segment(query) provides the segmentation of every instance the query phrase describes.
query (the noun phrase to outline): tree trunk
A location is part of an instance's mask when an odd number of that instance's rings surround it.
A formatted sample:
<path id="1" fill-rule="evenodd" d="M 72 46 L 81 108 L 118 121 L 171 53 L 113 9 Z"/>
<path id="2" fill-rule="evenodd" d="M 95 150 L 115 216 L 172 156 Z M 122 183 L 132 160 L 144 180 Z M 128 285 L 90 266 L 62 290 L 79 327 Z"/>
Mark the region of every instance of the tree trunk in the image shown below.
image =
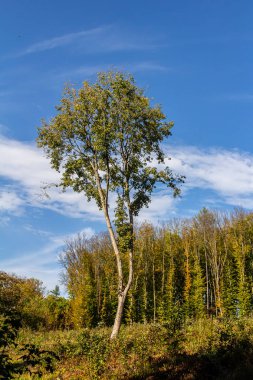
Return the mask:
<path id="1" fill-rule="evenodd" d="M 205 249 L 205 264 L 206 280 L 206 309 L 208 313 L 210 307 L 209 298 L 209 279 L 208 268 L 208 264 L 206 248 Z"/>
<path id="2" fill-rule="evenodd" d="M 131 211 L 130 198 L 128 199 L 128 203 L 129 219 L 131 226 L 131 248 L 129 252 L 129 266 L 128 281 L 126 286 L 124 288 L 123 281 L 123 277 L 122 262 L 117 242 L 114 231 L 112 225 L 109 213 L 108 199 L 109 183 L 109 165 L 107 162 L 107 181 L 106 190 L 104 195 L 97 165 L 97 161 L 94 164 L 94 172 L 98 189 L 100 199 L 105 218 L 106 223 L 112 245 L 116 259 L 118 275 L 118 305 L 113 328 L 112 333 L 110 338 L 113 339 L 117 338 L 121 324 L 123 313 L 124 306 L 127 294 L 132 284 L 133 278 L 133 215 Z M 128 186 L 128 182 L 126 185 Z"/>
<path id="3" fill-rule="evenodd" d="M 117 310 L 116 314 L 112 331 L 110 338 L 110 339 L 114 339 L 117 338 L 121 325 L 122 320 L 123 312 L 126 296 L 125 292 L 123 292 L 123 294 L 118 296 L 118 303 Z"/>
<path id="4" fill-rule="evenodd" d="M 152 277 L 153 293 L 153 322 L 156 323 L 156 294 L 155 277 L 155 267 L 154 258 L 153 256 L 152 271 Z"/>
<path id="5" fill-rule="evenodd" d="M 113 329 L 111 334 L 110 339 L 114 339 L 117 338 L 120 329 L 123 313 L 124 306 L 127 295 L 132 284 L 133 278 L 133 253 L 131 250 L 129 253 L 129 267 L 128 282 L 126 286 L 123 291 L 122 284 L 120 278 L 119 281 L 119 285 L 118 290 L 119 288 L 118 303 L 117 310 L 114 323 Z"/>

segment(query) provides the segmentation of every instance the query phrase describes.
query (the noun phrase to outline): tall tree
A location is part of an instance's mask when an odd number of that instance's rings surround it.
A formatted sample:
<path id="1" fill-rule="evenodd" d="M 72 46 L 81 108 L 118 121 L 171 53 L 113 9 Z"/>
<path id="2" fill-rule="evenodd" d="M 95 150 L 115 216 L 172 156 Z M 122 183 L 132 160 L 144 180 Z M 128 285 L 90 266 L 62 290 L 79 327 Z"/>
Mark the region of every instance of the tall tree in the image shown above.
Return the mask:
<path id="1" fill-rule="evenodd" d="M 38 146 L 43 148 L 50 159 L 52 167 L 61 173 L 61 180 L 60 185 L 64 188 L 71 187 L 74 191 L 84 193 L 89 200 L 94 199 L 99 207 L 103 212 L 116 259 L 118 275 L 118 306 L 111 338 L 117 337 L 120 328 L 125 300 L 133 280 L 134 227 L 134 217 L 138 215 L 141 209 L 150 203 L 153 190 L 158 182 L 167 186 L 172 189 L 175 196 L 179 194 L 178 182 L 183 181 L 182 177 L 175 176 L 167 166 L 160 170 L 154 166 L 152 161 L 156 160 L 159 164 L 164 163 L 164 154 L 161 148 L 161 142 L 171 134 L 172 122 L 166 122 L 166 118 L 159 106 L 151 106 L 150 101 L 135 84 L 134 79 L 130 76 L 115 72 L 99 73 L 97 82 L 93 85 L 85 82 L 79 91 L 67 88 L 59 106 L 57 115 L 48 123 L 44 122 L 39 131 Z M 128 254 L 128 270 L 124 271 L 122 259 L 123 254 Z M 116 198 L 116 205 L 114 206 L 111 197 L 112 192 Z M 109 212 L 109 205 L 113 208 L 114 216 Z"/>

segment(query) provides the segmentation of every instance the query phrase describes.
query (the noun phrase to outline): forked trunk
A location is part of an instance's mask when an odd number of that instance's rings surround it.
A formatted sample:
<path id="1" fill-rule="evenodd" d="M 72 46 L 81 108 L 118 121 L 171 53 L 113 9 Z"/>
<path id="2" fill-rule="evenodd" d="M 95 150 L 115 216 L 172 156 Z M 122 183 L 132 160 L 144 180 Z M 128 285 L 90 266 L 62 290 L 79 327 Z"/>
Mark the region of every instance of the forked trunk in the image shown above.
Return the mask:
<path id="1" fill-rule="evenodd" d="M 108 207 L 109 177 L 109 165 L 107 162 L 107 183 L 106 190 L 104 196 L 103 190 L 101 186 L 101 182 L 98 169 L 97 162 L 95 162 L 93 167 L 101 203 L 103 209 L 108 230 L 110 238 L 116 259 L 117 268 L 118 276 L 118 305 L 113 328 L 110 339 L 114 339 L 117 338 L 120 329 L 123 313 L 124 306 L 127 294 L 132 284 L 133 278 L 133 216 L 130 210 L 130 198 L 128 201 L 129 214 L 129 218 L 131 226 L 131 248 L 129 252 L 129 269 L 128 280 L 127 284 L 125 288 L 123 286 L 123 276 L 122 263 L 120 253 L 111 222 Z"/>

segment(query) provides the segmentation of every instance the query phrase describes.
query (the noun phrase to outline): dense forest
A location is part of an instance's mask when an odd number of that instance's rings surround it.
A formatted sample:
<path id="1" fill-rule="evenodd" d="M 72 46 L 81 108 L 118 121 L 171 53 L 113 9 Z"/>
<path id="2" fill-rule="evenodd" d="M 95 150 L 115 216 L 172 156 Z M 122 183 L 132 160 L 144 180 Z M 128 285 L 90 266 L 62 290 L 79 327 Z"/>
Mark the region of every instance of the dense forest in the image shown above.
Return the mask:
<path id="1" fill-rule="evenodd" d="M 134 279 L 124 312 L 124 323 L 129 324 L 136 322 L 146 323 L 153 322 L 168 322 L 208 316 L 225 317 L 242 317 L 253 311 L 253 214 L 237 209 L 228 214 L 203 209 L 193 219 L 171 221 L 170 223 L 157 226 L 147 223 L 140 224 L 135 230 L 135 242 Z M 115 313 L 117 294 L 116 264 L 107 233 L 100 233 L 87 240 L 85 236 L 79 236 L 68 242 L 60 260 L 63 268 L 62 281 L 66 287 L 69 297 L 65 298 L 60 296 L 58 287 L 45 295 L 43 285 L 39 280 L 21 278 L 1 272 L 1 312 L 20 314 L 21 325 L 36 328 L 58 329 L 103 326 L 112 326 Z"/>
<path id="2" fill-rule="evenodd" d="M 62 280 L 68 292 L 68 298 L 60 296 L 59 287 L 47 293 L 39 280 L 23 278 L 0 271 L 0 325 L 1 339 L 0 346 L 1 378 L 16 378 L 24 369 L 20 363 L 21 358 L 31 373 L 25 379 L 45 377 L 48 370 L 53 371 L 53 361 L 64 358 L 64 363 L 74 357 L 85 357 L 88 365 L 81 376 L 59 377 L 61 379 L 96 378 L 108 378 L 108 355 L 121 355 L 119 361 L 129 366 L 132 359 L 132 348 L 138 362 L 136 374 L 153 372 L 155 366 L 150 361 L 154 355 L 164 357 L 165 351 L 170 350 L 168 368 L 175 370 L 171 357 L 173 351 L 180 357 L 187 352 L 193 355 L 199 366 L 199 359 L 204 367 L 209 366 L 206 355 L 215 352 L 235 352 L 238 356 L 237 340 L 247 340 L 246 350 L 240 344 L 239 353 L 247 354 L 252 351 L 252 346 L 247 339 L 251 339 L 253 331 L 249 330 L 252 324 L 253 292 L 253 213 L 237 209 L 230 213 L 224 213 L 203 209 L 195 217 L 185 220 L 174 220 L 166 224 L 154 225 L 146 222 L 138 225 L 134 231 L 134 280 L 124 309 L 123 328 L 120 339 L 113 343 L 108 341 L 109 328 L 113 323 L 117 305 L 117 275 L 115 261 L 108 234 L 100 233 L 89 239 L 81 235 L 68 242 L 61 256 Z M 220 361 L 215 377 L 208 368 L 210 378 L 216 378 L 220 372 Z M 19 347 L 22 353 L 13 357 L 13 349 Z M 117 378 L 125 378 L 124 373 L 118 372 Z M 179 351 L 177 339 L 180 335 L 181 343 Z M 54 332 L 49 338 L 44 336 L 50 331 Z M 174 378 L 184 378 L 184 372 L 181 377 L 174 374 Z M 188 365 L 188 356 L 182 359 Z M 30 345 L 34 338 L 36 344 Z M 144 369 L 148 361 L 150 366 Z M 75 364 L 75 372 L 79 364 Z M 15 365 L 18 356 L 19 360 Z"/>
<path id="3" fill-rule="evenodd" d="M 135 246 L 134 279 L 132 288 L 125 308 L 124 319 L 125 323 L 142 322 L 162 322 L 213 315 L 218 317 L 238 317 L 246 315 L 252 310 L 253 302 L 253 252 L 252 248 L 253 236 L 253 214 L 237 209 L 229 215 L 203 209 L 197 216 L 189 220 L 177 221 L 155 227 L 148 223 L 141 224 L 135 231 Z M 63 255 L 61 261 L 64 268 L 64 280 L 70 297 L 71 313 L 71 320 L 75 327 L 89 327 L 101 324 L 108 326 L 112 324 L 115 311 L 115 303 L 117 290 L 116 271 L 109 241 L 107 234 L 100 234 L 88 240 L 80 236 L 73 241 L 69 242 Z"/>

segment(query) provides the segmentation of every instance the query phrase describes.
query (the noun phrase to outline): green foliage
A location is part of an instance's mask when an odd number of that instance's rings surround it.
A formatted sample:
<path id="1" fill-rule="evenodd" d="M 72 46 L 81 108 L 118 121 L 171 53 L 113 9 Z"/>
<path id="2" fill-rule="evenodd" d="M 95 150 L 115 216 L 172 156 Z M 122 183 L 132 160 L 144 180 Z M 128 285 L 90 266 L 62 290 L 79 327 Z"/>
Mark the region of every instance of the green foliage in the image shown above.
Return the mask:
<path id="1" fill-rule="evenodd" d="M 7 317 L 17 320 L 20 320 L 20 311 L 18 307 L 21 299 L 21 290 L 19 285 L 21 281 L 15 276 L 11 276 L 4 272 L 0 272 L 0 313 Z"/>
<path id="2" fill-rule="evenodd" d="M 21 327 L 28 327 L 36 330 L 45 328 L 50 329 L 61 329 L 70 327 L 71 323 L 70 301 L 54 293 L 47 296 L 43 294 L 44 290 L 40 281 L 35 279 L 22 278 L 2 272 L 0 272 L 0 314 L 6 317 L 16 328 Z"/>
<path id="3" fill-rule="evenodd" d="M 55 361 L 59 359 L 58 355 L 56 355 L 53 351 L 43 350 L 35 345 L 29 344 L 25 344 L 20 350 L 22 353 L 19 359 L 22 364 L 20 366 L 19 371 L 26 372 L 30 373 L 30 374 L 34 375 L 34 374 L 40 377 L 46 372 L 53 372 L 55 365 Z"/>
<path id="4" fill-rule="evenodd" d="M 43 301 L 43 308 L 42 310 L 44 319 L 44 323 L 48 329 L 63 329 L 71 326 L 70 306 L 70 302 L 66 298 L 58 296 L 58 292 L 56 293 L 52 293 L 45 297 Z"/>
<path id="5" fill-rule="evenodd" d="M 180 177 L 173 177 L 172 172 L 167 168 L 161 171 L 148 165 L 154 156 L 160 163 L 164 161 L 164 155 L 159 145 L 163 140 L 170 135 L 173 123 L 164 121 L 165 117 L 159 106 L 151 107 L 149 100 L 136 85 L 132 77 L 118 72 L 99 73 L 97 82 L 91 86 L 88 82 L 83 82 L 83 87 L 78 91 L 66 87 L 64 96 L 61 101 L 61 105 L 57 107 L 58 113 L 48 125 L 45 121 L 39 131 L 38 146 L 44 148 L 51 161 L 52 166 L 57 170 L 62 170 L 62 180 L 60 185 L 64 188 L 71 187 L 78 192 L 84 192 L 88 199 L 95 199 L 98 206 L 102 208 L 102 201 L 98 188 L 97 175 L 99 170 L 100 183 L 108 185 L 107 191 L 116 191 L 121 199 L 127 203 L 131 190 L 132 200 L 130 207 L 133 214 L 137 216 L 141 208 L 150 202 L 150 196 L 157 182 L 165 183 L 173 189 L 175 196 L 179 191 L 176 184 Z"/>
<path id="6" fill-rule="evenodd" d="M 15 347 L 15 341 L 17 334 L 17 328 L 13 325 L 9 319 L 0 314 L 0 379 L 5 379 L 10 377 L 13 371 L 13 365 L 10 354 L 9 355 L 9 350 L 11 347 Z"/>
<path id="7" fill-rule="evenodd" d="M 129 249 L 132 249 L 133 241 L 133 236 L 132 227 L 128 220 L 127 211 L 122 198 L 118 198 L 117 202 L 117 206 L 115 210 L 115 224 L 118 240 L 118 246 L 120 250 L 120 252 L 124 253 L 128 252 Z"/>
<path id="8" fill-rule="evenodd" d="M 33 279 L 20 278 L 14 275 L 11 275 L 4 272 L 0 272 L 0 313 L 11 319 L 12 321 L 16 320 L 16 325 L 21 324 L 24 326 L 29 326 L 34 328 L 38 328 L 43 323 L 43 319 L 41 313 L 41 306 L 43 299 L 43 290 L 41 282 L 39 280 Z"/>
<path id="9" fill-rule="evenodd" d="M 59 297 L 60 295 L 60 289 L 58 285 L 56 285 L 54 289 L 51 291 L 50 290 L 50 294 L 51 294 L 56 297 Z"/>
<path id="10" fill-rule="evenodd" d="M 55 360 L 59 360 L 59 358 L 53 351 L 43 350 L 37 346 L 29 343 L 30 344 L 19 345 L 17 341 L 18 333 L 18 328 L 13 325 L 12 321 L 0 315 L 0 379 L 10 379 L 15 378 L 26 372 L 37 375 L 37 376 L 41 377 L 44 372 L 53 372 L 54 368 Z"/>
<path id="11" fill-rule="evenodd" d="M 99 378 L 99 377 L 107 362 L 110 351 L 110 341 L 108 331 L 99 331 L 85 330 L 78 336 L 78 342 L 80 346 L 80 354 L 85 355 L 85 356 L 89 363 L 90 369 L 90 374 L 91 378 Z"/>
<path id="12" fill-rule="evenodd" d="M 167 330 L 161 326 L 157 325 L 149 325 L 145 327 L 141 325 L 135 325 L 130 328 L 122 328 L 119 338 L 115 341 L 111 342 L 109 338 L 108 330 L 102 329 L 89 330 L 87 329 L 80 333 L 78 340 L 80 347 L 80 354 L 85 356 L 88 362 L 89 368 L 89 374 L 90 378 L 99 378 L 104 373 L 110 374 L 109 373 L 110 368 L 108 364 L 113 360 L 120 365 L 124 365 L 125 369 L 127 369 L 127 373 L 132 376 L 142 373 L 148 373 L 148 369 L 150 369 L 150 359 L 155 352 L 164 346 L 167 336 Z M 115 380 L 117 377 L 117 372 L 113 374 Z M 167 349 L 165 349 L 159 353 L 165 353 Z"/>

